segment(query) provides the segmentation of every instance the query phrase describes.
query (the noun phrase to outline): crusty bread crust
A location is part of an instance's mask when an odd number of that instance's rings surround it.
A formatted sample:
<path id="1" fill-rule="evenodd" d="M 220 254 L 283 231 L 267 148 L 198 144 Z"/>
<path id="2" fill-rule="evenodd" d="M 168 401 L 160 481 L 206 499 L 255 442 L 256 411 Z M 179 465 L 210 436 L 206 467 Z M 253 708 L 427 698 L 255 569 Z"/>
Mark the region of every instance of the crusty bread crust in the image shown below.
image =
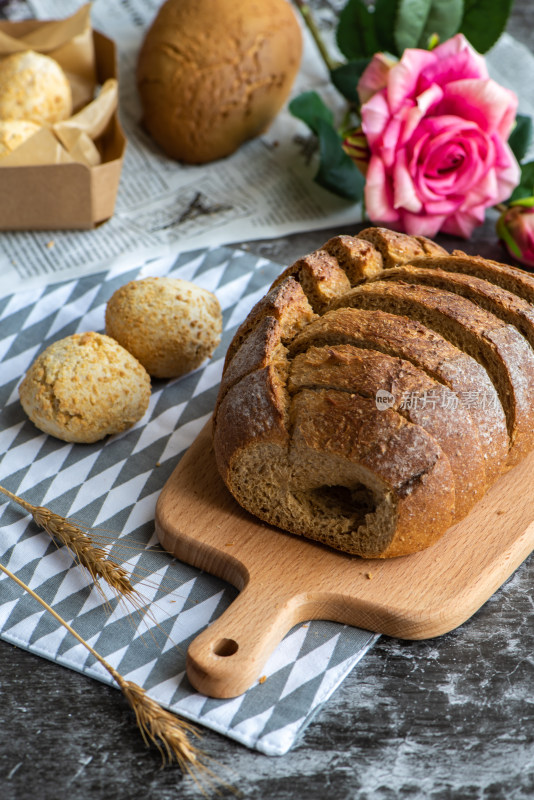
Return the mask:
<path id="1" fill-rule="evenodd" d="M 531 281 L 514 268 L 459 254 L 452 256 L 429 240 L 372 227 L 353 237 L 335 237 L 285 270 L 239 330 L 229 350 L 214 420 L 214 448 L 218 466 L 226 485 L 241 505 L 264 521 L 352 554 L 382 558 L 403 555 L 428 547 L 469 510 L 495 480 L 534 447 L 534 349 L 534 317 L 530 302 Z"/>

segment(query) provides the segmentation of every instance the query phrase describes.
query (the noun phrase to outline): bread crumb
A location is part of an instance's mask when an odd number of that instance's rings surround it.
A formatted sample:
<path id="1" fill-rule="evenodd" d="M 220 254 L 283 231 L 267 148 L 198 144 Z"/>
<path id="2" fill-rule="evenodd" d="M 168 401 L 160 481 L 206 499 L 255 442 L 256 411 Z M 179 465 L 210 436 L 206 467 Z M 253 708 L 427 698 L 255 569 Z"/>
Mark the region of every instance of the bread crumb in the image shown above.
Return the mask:
<path id="1" fill-rule="evenodd" d="M 505 510 L 499 509 L 501 510 L 497 510 L 496 513 L 498 515 L 502 515 L 506 513 Z"/>
<path id="2" fill-rule="evenodd" d="M 161 466 L 161 462 L 157 461 L 155 464 L 156 467 L 160 467 Z"/>
<path id="3" fill-rule="evenodd" d="M 266 681 L 267 677 L 268 676 L 264 675 L 260 677 L 258 681 L 261 685 L 262 684 Z"/>
<path id="4" fill-rule="evenodd" d="M 55 245 L 55 241 L 53 240 L 49 240 L 51 241 L 47 242 L 46 247 L 49 249 L 53 248 Z"/>
<path id="5" fill-rule="evenodd" d="M 230 541 L 225 544 L 226 547 L 230 547 L 235 545 L 235 543 L 234 541 Z"/>
<path id="6" fill-rule="evenodd" d="M 369 572 L 367 572 L 366 575 L 367 579 L 371 580 L 373 577 L 373 573 Z"/>

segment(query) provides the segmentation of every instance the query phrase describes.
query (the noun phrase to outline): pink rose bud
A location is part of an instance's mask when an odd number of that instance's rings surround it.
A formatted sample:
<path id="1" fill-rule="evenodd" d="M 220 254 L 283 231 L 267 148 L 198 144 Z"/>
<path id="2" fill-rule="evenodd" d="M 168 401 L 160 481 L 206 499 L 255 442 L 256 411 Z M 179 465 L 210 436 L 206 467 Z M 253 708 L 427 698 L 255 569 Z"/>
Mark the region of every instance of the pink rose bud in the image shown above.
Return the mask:
<path id="1" fill-rule="evenodd" d="M 364 175 L 366 174 L 370 157 L 370 153 L 366 138 L 360 126 L 349 133 L 344 140 L 342 145 L 345 152 L 349 156 Z"/>
<path id="2" fill-rule="evenodd" d="M 398 62 L 376 54 L 358 82 L 358 90 L 361 103 L 362 129 L 369 147 L 369 159 L 365 187 L 365 205 L 371 221 L 417 235 L 434 236 L 440 231 L 467 238 L 484 219 L 486 209 L 506 200 L 520 181 L 520 168 L 507 142 L 516 118 L 517 98 L 514 93 L 490 79 L 484 58 L 474 50 L 461 33 L 430 50 L 407 48 Z"/>
<path id="3" fill-rule="evenodd" d="M 511 256 L 527 267 L 534 268 L 534 197 L 515 202 L 502 214 L 497 223 L 497 232 Z"/>

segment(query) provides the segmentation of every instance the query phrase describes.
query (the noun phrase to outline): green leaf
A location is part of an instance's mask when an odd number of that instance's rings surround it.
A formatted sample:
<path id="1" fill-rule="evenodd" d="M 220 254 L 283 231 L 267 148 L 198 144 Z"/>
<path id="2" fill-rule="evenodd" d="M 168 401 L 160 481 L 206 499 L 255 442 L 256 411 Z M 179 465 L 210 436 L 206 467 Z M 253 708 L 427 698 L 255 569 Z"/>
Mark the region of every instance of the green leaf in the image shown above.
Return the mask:
<path id="1" fill-rule="evenodd" d="M 509 202 L 516 202 L 522 199 L 530 197 L 534 195 L 534 161 L 532 161 L 522 165 L 520 182 L 510 197 Z"/>
<path id="2" fill-rule="evenodd" d="M 513 0 L 465 0 L 465 12 L 459 29 L 478 52 L 485 53 L 494 45 L 504 30 L 513 4 Z"/>
<path id="3" fill-rule="evenodd" d="M 319 122 L 325 122 L 329 125 L 333 125 L 333 113 L 325 104 L 316 91 L 309 91 L 299 95 L 292 100 L 289 105 L 290 112 L 296 117 L 306 123 L 317 136 L 319 132 Z"/>
<path id="4" fill-rule="evenodd" d="M 388 52 L 394 55 L 399 55 L 394 34 L 398 8 L 399 0 L 375 0 L 374 22 L 375 30 L 380 52 Z"/>
<path id="5" fill-rule="evenodd" d="M 370 57 L 379 50 L 378 42 L 375 34 L 374 17 L 362 0 L 349 0 L 340 13 L 336 33 L 337 45 L 344 56 L 349 60 L 354 60 L 366 57 Z"/>
<path id="6" fill-rule="evenodd" d="M 419 39 L 418 46 L 424 49 L 428 48 L 430 40 L 433 34 L 437 34 L 441 43 L 455 35 L 458 31 L 462 21 L 464 10 L 464 0 L 433 0 L 421 35 Z"/>
<path id="7" fill-rule="evenodd" d="M 359 99 L 356 87 L 361 76 L 370 62 L 370 58 L 364 58 L 349 62 L 338 67 L 331 72 L 331 79 L 334 85 L 343 96 L 350 102 L 359 106 Z"/>
<path id="8" fill-rule="evenodd" d="M 524 157 L 528 149 L 532 135 L 532 121 L 529 116 L 518 114 L 516 118 L 516 123 L 509 138 L 508 143 L 519 163 Z"/>
<path id="9" fill-rule="evenodd" d="M 399 0 L 394 34 L 397 51 L 401 54 L 404 49 L 417 47 L 423 33 L 427 19 L 429 15 L 432 3 L 432 0 Z"/>
<path id="10" fill-rule="evenodd" d="M 320 161 L 318 171 L 314 179 L 319 184 L 325 188 L 341 196 L 354 200 L 361 200 L 363 195 L 364 177 L 347 154 L 343 150 L 341 137 L 334 127 L 333 122 L 333 115 L 316 92 L 311 91 L 301 94 L 291 101 L 289 109 L 292 114 L 306 123 L 317 136 L 319 141 L 319 153 Z"/>
<path id="11" fill-rule="evenodd" d="M 350 158 L 343 150 L 341 138 L 333 126 L 329 125 L 326 121 L 320 120 L 318 126 L 320 165 L 315 180 L 318 184 L 332 192 L 346 198 L 357 201 L 361 200 L 363 196 L 364 177 Z"/>

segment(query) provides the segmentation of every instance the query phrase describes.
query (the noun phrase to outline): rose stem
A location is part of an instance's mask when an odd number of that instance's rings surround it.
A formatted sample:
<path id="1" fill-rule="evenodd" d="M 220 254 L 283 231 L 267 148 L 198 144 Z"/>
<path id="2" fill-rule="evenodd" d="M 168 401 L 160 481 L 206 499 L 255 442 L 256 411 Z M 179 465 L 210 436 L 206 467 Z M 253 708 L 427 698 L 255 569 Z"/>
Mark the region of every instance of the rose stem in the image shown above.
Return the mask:
<path id="1" fill-rule="evenodd" d="M 309 5 L 301 0 L 294 0 L 294 2 L 300 12 L 302 17 L 314 40 L 322 58 L 329 72 L 330 72 L 338 66 L 331 58 L 317 26 Z"/>

